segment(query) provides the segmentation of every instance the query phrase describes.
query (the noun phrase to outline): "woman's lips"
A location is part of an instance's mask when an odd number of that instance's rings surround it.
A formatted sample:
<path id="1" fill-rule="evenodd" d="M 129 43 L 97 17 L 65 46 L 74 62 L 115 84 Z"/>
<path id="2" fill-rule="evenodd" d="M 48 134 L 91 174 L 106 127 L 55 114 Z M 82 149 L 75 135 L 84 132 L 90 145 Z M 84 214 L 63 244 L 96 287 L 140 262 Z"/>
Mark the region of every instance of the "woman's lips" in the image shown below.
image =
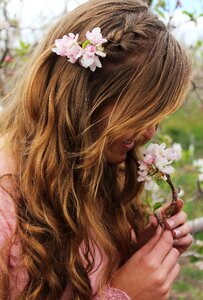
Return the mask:
<path id="1" fill-rule="evenodd" d="M 123 146 L 128 150 L 130 150 L 134 147 L 135 143 L 133 140 L 126 140 L 122 142 Z"/>

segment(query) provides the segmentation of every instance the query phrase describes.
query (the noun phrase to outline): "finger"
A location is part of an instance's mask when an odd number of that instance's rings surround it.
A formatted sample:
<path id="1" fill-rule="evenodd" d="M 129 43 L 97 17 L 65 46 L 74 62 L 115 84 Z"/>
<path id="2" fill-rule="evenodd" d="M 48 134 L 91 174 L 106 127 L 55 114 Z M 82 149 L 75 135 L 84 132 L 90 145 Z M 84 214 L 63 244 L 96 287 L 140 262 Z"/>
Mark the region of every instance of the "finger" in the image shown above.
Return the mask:
<path id="1" fill-rule="evenodd" d="M 154 257 L 156 261 L 161 264 L 164 259 L 172 247 L 173 243 L 173 237 L 171 231 L 167 230 L 165 230 L 162 235 L 161 237 L 154 246 L 152 250 L 148 254 L 148 258 L 154 260 Z"/>
<path id="2" fill-rule="evenodd" d="M 166 291 L 165 298 L 163 299 L 169 299 L 171 292 L 172 286 L 174 282 L 178 276 L 180 272 L 180 265 L 177 263 L 175 263 L 173 267 L 171 269 L 167 274 L 165 282 L 162 288 L 163 292 Z"/>
<path id="3" fill-rule="evenodd" d="M 183 207 L 184 203 L 182 199 L 177 199 L 176 202 L 177 204 L 177 208 L 179 212 Z"/>
<path id="4" fill-rule="evenodd" d="M 185 212 L 181 211 L 179 212 L 170 218 L 166 220 L 166 224 L 167 228 L 171 230 L 175 228 L 176 227 L 177 227 L 186 222 L 187 218 L 187 216 Z"/>
<path id="5" fill-rule="evenodd" d="M 193 238 L 191 234 L 189 234 L 185 236 L 178 239 L 176 239 L 173 241 L 173 245 L 175 246 L 188 247 L 192 244 L 193 240 Z"/>
<path id="6" fill-rule="evenodd" d="M 145 237 L 143 238 L 147 237 L 150 237 L 151 238 L 155 233 L 157 229 L 158 223 L 157 219 L 154 215 L 150 215 L 149 218 L 149 223 L 144 229 L 142 233 Z"/>
<path id="7" fill-rule="evenodd" d="M 177 199 L 176 201 L 176 205 L 177 211 L 180 211 L 182 208 L 184 203 L 182 199 Z M 165 212 L 168 208 L 170 208 L 172 202 L 167 202 L 169 203 L 165 203 L 161 208 L 161 210 L 164 214 Z"/>
<path id="8" fill-rule="evenodd" d="M 157 219 L 154 215 L 150 215 L 149 219 L 149 223 L 145 229 L 144 232 L 145 237 L 149 237 L 151 238 L 155 233 L 157 229 L 158 223 Z"/>
<path id="9" fill-rule="evenodd" d="M 179 238 L 187 235 L 191 232 L 191 226 L 187 223 L 184 224 L 178 227 L 173 230 L 172 229 L 172 233 L 175 238 Z"/>
<path id="10" fill-rule="evenodd" d="M 149 220 L 150 224 L 149 222 L 150 227 L 155 228 L 157 228 L 158 224 L 157 217 L 156 219 L 155 215 L 150 215 Z"/>
<path id="11" fill-rule="evenodd" d="M 167 277 L 167 278 L 168 283 L 171 287 L 172 285 L 177 278 L 180 272 L 180 266 L 177 262 L 172 269 L 170 271 Z"/>
<path id="12" fill-rule="evenodd" d="M 162 232 L 162 230 L 161 226 L 158 226 L 154 236 L 139 250 L 135 253 L 135 255 L 138 259 L 138 257 L 142 257 L 148 254 L 154 247 L 158 242 L 160 240 Z"/>
<path id="13" fill-rule="evenodd" d="M 138 240 L 138 248 L 140 248 L 144 246 L 155 234 L 156 230 L 157 230 L 158 222 L 155 216 L 153 215 L 152 214 L 149 218 L 149 223 L 139 235 Z"/>
<path id="14" fill-rule="evenodd" d="M 163 261 L 162 260 L 162 265 L 166 272 L 170 272 L 172 268 L 176 265 L 179 255 L 179 251 L 176 248 L 172 247 Z"/>

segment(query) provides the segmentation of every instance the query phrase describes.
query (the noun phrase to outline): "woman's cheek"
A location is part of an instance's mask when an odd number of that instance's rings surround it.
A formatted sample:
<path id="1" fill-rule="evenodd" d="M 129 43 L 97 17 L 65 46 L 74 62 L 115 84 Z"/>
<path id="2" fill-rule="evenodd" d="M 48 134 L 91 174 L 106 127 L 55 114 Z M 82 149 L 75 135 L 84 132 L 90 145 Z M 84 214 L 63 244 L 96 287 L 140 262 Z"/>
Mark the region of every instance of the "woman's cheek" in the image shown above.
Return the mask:
<path id="1" fill-rule="evenodd" d="M 144 134 L 144 138 L 145 137 L 150 140 L 154 135 L 156 131 L 156 130 L 155 126 L 152 126 L 148 128 Z"/>

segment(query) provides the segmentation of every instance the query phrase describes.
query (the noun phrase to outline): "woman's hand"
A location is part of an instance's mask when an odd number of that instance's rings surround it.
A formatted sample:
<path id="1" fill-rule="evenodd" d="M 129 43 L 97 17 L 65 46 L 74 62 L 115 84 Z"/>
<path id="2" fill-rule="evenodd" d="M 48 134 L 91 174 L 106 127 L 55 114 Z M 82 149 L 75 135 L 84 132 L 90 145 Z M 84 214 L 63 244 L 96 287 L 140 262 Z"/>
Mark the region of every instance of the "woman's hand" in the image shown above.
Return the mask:
<path id="1" fill-rule="evenodd" d="M 153 299 L 165 300 L 169 298 L 172 286 L 179 273 L 180 267 L 177 261 L 180 253 L 173 246 L 173 236 L 170 230 L 166 230 L 163 232 L 162 228 L 158 225 L 155 233 L 152 239 L 151 239 L 130 258 L 116 273 L 113 277 L 111 283 L 112 287 L 122 290 L 127 293 L 132 300 L 155 300 Z"/>
<path id="2" fill-rule="evenodd" d="M 190 246 L 193 240 L 191 233 L 191 228 L 187 222 L 187 217 L 186 213 L 181 210 L 182 207 L 180 207 L 180 210 L 174 215 L 168 219 L 166 221 L 166 226 L 170 231 L 171 229 L 174 238 L 174 242 L 173 244 L 174 246 L 179 252 L 181 254 Z M 183 201 L 179 199 L 178 199 L 177 201 Z"/>
<path id="3" fill-rule="evenodd" d="M 191 228 L 186 221 L 187 221 L 187 217 L 186 213 L 182 211 L 183 203 L 182 199 L 177 199 L 176 206 L 176 210 L 174 214 L 169 218 L 166 220 L 165 224 L 168 229 L 171 230 L 174 238 L 174 246 L 179 252 L 181 254 L 190 246 L 193 240 L 191 233 Z M 167 204 L 163 209 L 163 213 L 170 205 L 171 204 Z"/>
<path id="4" fill-rule="evenodd" d="M 183 204 L 183 200 L 179 199 L 178 198 L 176 207 L 177 207 L 175 214 L 166 220 L 165 224 L 167 228 L 167 229 L 171 230 L 174 238 L 174 246 L 179 252 L 181 254 L 190 246 L 193 240 L 191 233 L 190 235 L 191 229 L 191 228 L 186 221 L 187 221 L 187 215 L 182 210 Z M 142 232 L 138 238 L 138 243 L 139 247 L 143 246 L 154 234 L 158 225 L 158 221 L 154 215 L 151 215 L 149 221 L 150 221 L 149 225 L 145 228 L 144 232 Z M 164 213 L 166 209 L 167 210 L 170 205 L 171 204 L 167 204 L 161 208 L 161 213 L 165 214 Z"/>
<path id="5" fill-rule="evenodd" d="M 126 292 L 130 296 L 132 300 L 155 300 L 153 299 L 165 300 L 169 298 L 172 285 L 179 273 L 180 268 L 177 262 L 179 255 L 183 253 L 192 243 L 191 229 L 186 222 L 186 214 L 182 211 L 183 201 L 179 199 L 177 201 L 177 209 L 174 215 L 167 219 L 165 223 L 166 227 L 164 232 L 158 223 L 157 219 L 154 215 L 150 216 L 150 223 L 138 237 L 138 246 L 139 250 L 118 270 L 114 276 L 111 283 L 112 287 L 120 289 Z M 167 204 L 160 210 L 164 211 L 171 204 Z"/>

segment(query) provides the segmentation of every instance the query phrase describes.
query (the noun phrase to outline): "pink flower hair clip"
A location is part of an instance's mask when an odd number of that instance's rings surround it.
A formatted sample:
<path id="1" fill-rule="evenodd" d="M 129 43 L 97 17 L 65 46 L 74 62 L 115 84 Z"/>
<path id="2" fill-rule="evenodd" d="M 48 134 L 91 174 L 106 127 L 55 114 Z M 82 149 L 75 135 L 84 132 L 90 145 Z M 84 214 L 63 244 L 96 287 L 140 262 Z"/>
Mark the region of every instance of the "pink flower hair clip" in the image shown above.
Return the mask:
<path id="1" fill-rule="evenodd" d="M 102 65 L 99 57 L 106 57 L 106 53 L 104 51 L 103 43 L 108 41 L 102 37 L 101 30 L 98 26 L 91 31 L 87 31 L 86 36 L 87 40 L 83 41 L 82 46 L 79 45 L 78 40 L 79 34 L 74 35 L 73 33 L 69 33 L 68 36 L 64 35 L 62 39 L 55 39 L 55 48 L 51 48 L 53 52 L 60 56 L 67 57 L 70 63 L 75 64 L 79 60 L 80 65 L 86 68 L 90 67 L 90 70 L 94 72 L 97 67 L 102 69 Z"/>

